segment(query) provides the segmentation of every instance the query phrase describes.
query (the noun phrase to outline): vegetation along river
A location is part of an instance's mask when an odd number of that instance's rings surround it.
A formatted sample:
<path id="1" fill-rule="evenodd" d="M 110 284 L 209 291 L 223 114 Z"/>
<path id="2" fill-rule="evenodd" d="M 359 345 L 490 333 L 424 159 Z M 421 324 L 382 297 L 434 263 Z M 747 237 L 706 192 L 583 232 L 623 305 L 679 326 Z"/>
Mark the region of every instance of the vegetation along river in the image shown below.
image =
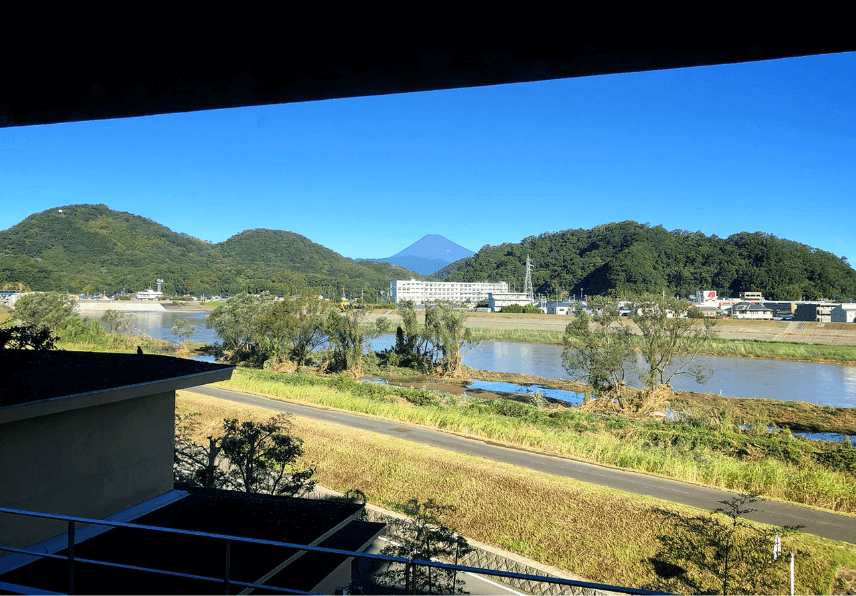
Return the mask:
<path id="1" fill-rule="evenodd" d="M 701 385 L 688 376 L 676 376 L 671 383 L 678 390 L 719 394 L 732 397 L 753 397 L 792 401 L 803 401 L 824 405 L 844 407 L 856 407 L 856 365 L 803 362 L 721 356 L 698 356 L 697 361 L 713 368 L 713 374 L 707 383 Z M 472 368 L 491 371 L 517 373 L 553 379 L 570 379 L 561 362 L 562 346 L 496 341 L 485 341 L 465 354 L 463 362 Z M 192 340 L 207 343 L 220 341 L 215 332 L 205 326 L 205 312 L 132 313 L 135 319 L 135 334 L 145 333 L 151 337 L 175 341 L 170 329 L 177 318 L 188 318 L 197 327 Z M 381 350 L 394 344 L 394 335 L 384 335 L 372 341 L 372 349 Z M 641 387 L 633 362 L 627 368 L 627 381 L 630 386 Z"/>

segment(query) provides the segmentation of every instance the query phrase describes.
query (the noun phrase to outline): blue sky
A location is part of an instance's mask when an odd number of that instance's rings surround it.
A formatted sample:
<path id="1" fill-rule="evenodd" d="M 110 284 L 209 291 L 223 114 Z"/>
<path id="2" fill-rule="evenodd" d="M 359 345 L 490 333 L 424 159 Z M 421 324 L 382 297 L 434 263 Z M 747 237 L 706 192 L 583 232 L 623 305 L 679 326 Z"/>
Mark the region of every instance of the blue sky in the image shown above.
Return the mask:
<path id="1" fill-rule="evenodd" d="M 764 231 L 856 260 L 856 52 L 783 60 L 520 84 L 0 130 L 0 229 L 11 227 L 32 213 L 68 204 L 98 203 L 153 219 L 174 230 L 217 243 L 248 228 L 271 228 L 293 231 L 349 257 L 388 257 L 429 233 L 440 234 L 472 250 L 543 233 L 630 220 L 726 237 L 740 231 Z"/>

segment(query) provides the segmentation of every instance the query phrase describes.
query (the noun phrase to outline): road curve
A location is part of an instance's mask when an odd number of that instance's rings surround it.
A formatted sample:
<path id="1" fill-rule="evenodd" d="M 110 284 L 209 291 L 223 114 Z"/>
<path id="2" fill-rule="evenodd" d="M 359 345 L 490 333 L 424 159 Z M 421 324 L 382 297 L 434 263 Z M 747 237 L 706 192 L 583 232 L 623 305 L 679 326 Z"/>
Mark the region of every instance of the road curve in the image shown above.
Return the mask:
<path id="1" fill-rule="evenodd" d="M 315 419 L 400 438 L 460 453 L 489 459 L 641 495 L 645 495 L 707 510 L 713 510 L 721 506 L 720 502 L 733 497 L 734 493 L 568 459 L 498 446 L 481 440 L 465 438 L 439 431 L 344 412 L 294 404 L 243 393 L 205 386 L 200 386 L 185 391 L 288 413 L 298 416 Z M 820 511 L 801 506 L 771 501 L 760 501 L 752 505 L 757 511 L 744 516 L 749 519 L 778 526 L 793 525 L 805 526 L 802 531 L 830 539 L 856 543 L 856 517 Z"/>

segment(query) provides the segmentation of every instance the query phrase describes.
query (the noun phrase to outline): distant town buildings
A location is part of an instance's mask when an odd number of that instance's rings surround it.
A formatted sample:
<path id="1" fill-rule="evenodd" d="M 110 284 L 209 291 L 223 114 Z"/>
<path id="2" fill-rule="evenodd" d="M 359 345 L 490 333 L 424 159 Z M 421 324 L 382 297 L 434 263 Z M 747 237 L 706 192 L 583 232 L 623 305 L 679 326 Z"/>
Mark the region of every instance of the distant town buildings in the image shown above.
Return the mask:
<path id="1" fill-rule="evenodd" d="M 508 282 L 453 282 L 419 281 L 411 279 L 409 280 L 394 280 L 390 282 L 390 295 L 393 302 L 411 301 L 417 304 L 422 304 L 443 301 L 461 304 L 466 303 L 475 304 L 483 300 L 487 300 L 490 293 L 508 293 Z"/>

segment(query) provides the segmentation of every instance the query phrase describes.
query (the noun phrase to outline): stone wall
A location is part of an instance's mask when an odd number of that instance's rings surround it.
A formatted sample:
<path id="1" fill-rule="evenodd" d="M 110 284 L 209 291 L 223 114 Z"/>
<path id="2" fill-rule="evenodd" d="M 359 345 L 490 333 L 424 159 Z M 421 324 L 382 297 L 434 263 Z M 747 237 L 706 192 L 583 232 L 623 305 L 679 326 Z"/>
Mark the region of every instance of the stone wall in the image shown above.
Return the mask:
<path id="1" fill-rule="evenodd" d="M 556 575 L 546 572 L 542 569 L 513 558 L 510 553 L 504 554 L 493 549 L 476 545 L 468 541 L 474 550 L 460 561 L 460 565 L 531 575 L 536 575 L 556 577 L 586 581 L 581 578 L 574 577 L 569 574 Z M 551 596 L 561 594 L 568 594 L 582 596 L 605 594 L 599 591 L 554 583 L 487 576 L 492 581 L 506 585 L 516 590 L 538 596 Z M 368 506 L 366 510 L 369 521 L 388 523 L 395 519 L 403 517 L 382 510 L 376 507 Z"/>

